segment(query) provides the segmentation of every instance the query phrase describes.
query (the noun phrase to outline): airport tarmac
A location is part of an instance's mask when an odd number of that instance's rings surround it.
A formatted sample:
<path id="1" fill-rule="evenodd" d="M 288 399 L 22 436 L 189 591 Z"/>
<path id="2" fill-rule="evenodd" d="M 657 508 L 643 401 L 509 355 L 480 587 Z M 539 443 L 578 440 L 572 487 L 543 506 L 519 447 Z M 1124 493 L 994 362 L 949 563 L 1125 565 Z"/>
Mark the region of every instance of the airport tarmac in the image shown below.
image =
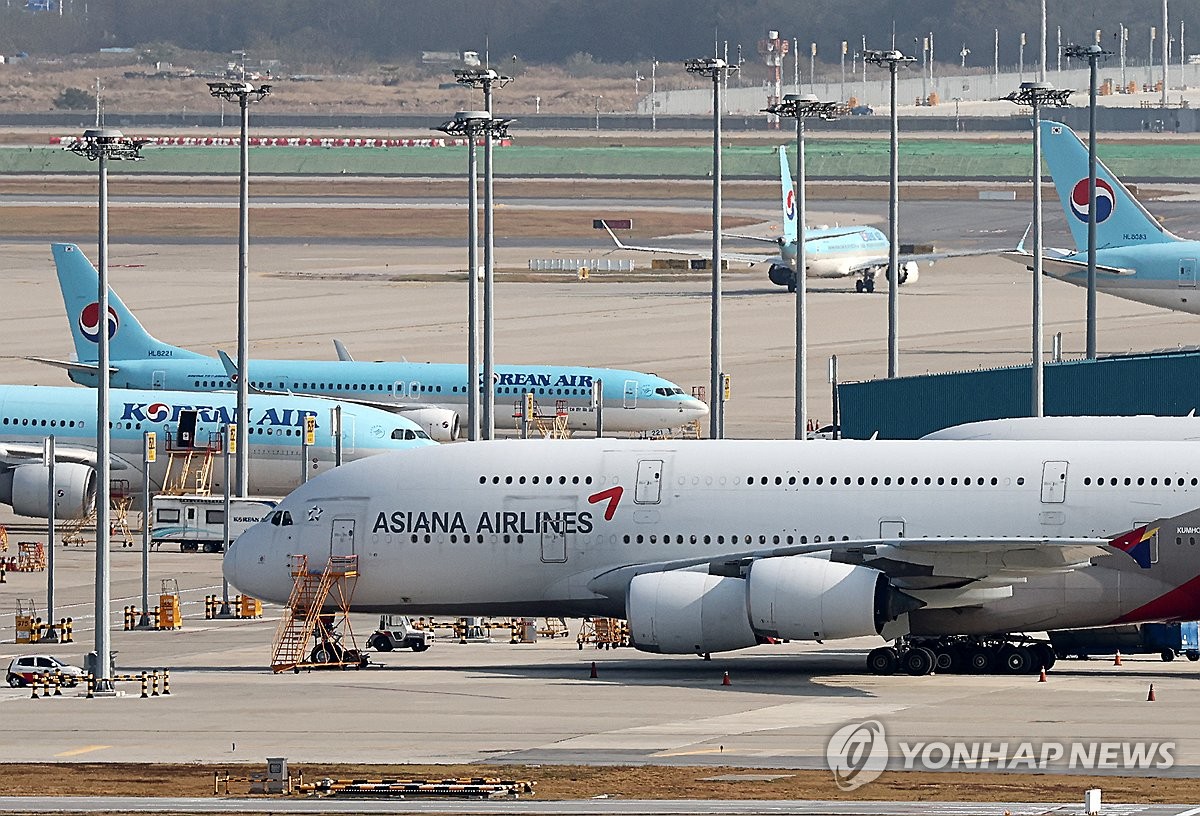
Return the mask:
<path id="1" fill-rule="evenodd" d="M 221 590 L 217 557 L 164 552 L 151 556 L 151 593 L 163 577 L 180 580 L 187 622 L 181 632 L 115 632 L 120 669 L 172 668 L 171 697 L 28 700 L 28 691 L 0 690 L 0 708 L 8 732 L 21 734 L 21 760 L 258 762 L 270 754 L 311 761 L 381 762 L 646 763 L 819 769 L 830 733 L 850 721 L 879 718 L 894 740 L 1172 740 L 1178 744 L 1173 767 L 1155 774 L 1200 775 L 1193 714 L 1200 702 L 1200 666 L 1131 657 L 1121 669 L 1097 661 L 1059 664 L 1046 685 L 1031 677 L 878 677 L 866 674 L 862 658 L 873 643 L 787 644 L 702 660 L 585 649 L 560 639 L 527 646 L 441 643 L 424 654 L 391 653 L 367 670 L 272 676 L 266 668 L 277 609 L 260 621 L 203 621 L 202 596 Z M 363 241 L 347 236 L 252 243 L 251 348 L 255 356 L 333 359 L 332 338 L 341 338 L 358 359 L 461 361 L 465 356 L 465 247 L 451 241 Z M 687 388 L 708 382 L 709 284 L 703 272 L 675 280 L 522 281 L 507 271 L 497 289 L 497 361 L 630 367 L 655 372 Z M 922 267 L 920 281 L 900 291 L 900 369 L 905 373 L 1021 363 L 1029 359 L 1029 272 L 1001 259 L 967 258 Z M 208 353 L 235 348 L 236 241 L 195 240 L 182 225 L 178 238 L 154 242 L 113 236 L 111 282 L 149 330 L 166 341 Z M 726 431 L 730 437 L 788 437 L 792 433 L 794 300 L 757 270 L 732 270 L 726 277 L 724 365 L 734 380 Z M 48 244 L 0 237 L 2 379 L 14 383 L 67 384 L 64 373 L 23 359 L 27 354 L 66 358 L 71 350 Z M 887 297 L 854 294 L 851 281 L 812 281 L 809 296 L 810 417 L 830 417 L 825 359 L 836 353 L 842 380 L 884 376 L 886 369 Z M 1101 296 L 1098 303 L 1102 354 L 1200 343 L 1195 317 Z M 1027 203 L 911 203 L 904 209 L 905 234 L 975 232 L 971 242 L 1020 237 Z M 53 649 L 76 663 L 91 646 L 91 549 L 59 549 L 59 614 L 76 618 L 77 644 Z M 1046 336 L 1062 331 L 1066 353 L 1083 351 L 1084 290 L 1048 279 L 1046 286 Z M 521 270 L 531 257 L 585 257 L 587 243 L 558 239 L 498 241 L 498 267 Z M 114 551 L 114 608 L 140 600 L 137 550 Z M 0 589 L 0 608 L 7 616 L 17 598 L 44 599 L 44 575 L 12 574 Z M 0 661 L 28 649 L 12 645 L 11 618 L 0 618 Z M 357 631 L 367 635 L 375 621 L 360 615 Z M 863 218 L 881 225 L 876 201 Z M 598 661 L 599 679 L 588 678 L 591 660 Z M 1159 701 L 1145 702 L 1152 681 Z"/>
<path id="2" fill-rule="evenodd" d="M 1153 776 L 1200 776 L 1200 751 L 1191 714 L 1200 706 L 1200 665 L 1182 660 L 1167 664 L 1154 657 L 1127 657 L 1120 668 L 1105 660 L 1061 661 L 1044 684 L 1035 676 L 877 676 L 866 673 L 864 655 L 876 640 L 767 646 L 705 660 L 695 657 L 662 657 L 626 650 L 578 649 L 573 636 L 523 645 L 508 644 L 508 631 L 497 631 L 493 643 L 438 642 L 423 654 L 405 651 L 374 655 L 368 669 L 273 674 L 267 669 L 278 609 L 269 607 L 263 620 L 203 620 L 203 597 L 220 591 L 219 556 L 162 551 L 151 554 L 152 606 L 162 578 L 175 578 L 180 584 L 185 624 L 181 631 L 119 631 L 122 606 L 140 603 L 140 548 L 113 550 L 114 647 L 120 672 L 170 667 L 172 695 L 142 700 L 138 682 L 122 683 L 126 697 L 88 700 L 70 690 L 61 698 L 32 700 L 29 689 L 0 688 L 0 712 L 8 732 L 21 735 L 20 761 L 181 762 L 256 762 L 269 755 L 310 762 L 643 764 L 824 769 L 828 736 L 846 723 L 876 718 L 887 728 L 892 767 L 904 766 L 899 742 L 982 740 L 994 742 L 1174 741 L 1172 767 L 1142 771 Z M 92 644 L 91 583 L 93 548 L 60 548 L 57 553 L 58 615 L 74 617 L 76 642 L 48 649 L 76 664 Z M 12 610 L 16 597 L 44 601 L 44 574 L 9 573 L 0 608 Z M 0 619 L 0 660 L 46 647 L 14 646 L 12 618 Z M 376 626 L 373 616 L 355 615 L 355 634 L 364 639 Z M 1155 684 L 1157 702 L 1146 702 L 1148 684 Z M 590 679 L 591 661 L 597 663 L 598 679 Z"/>

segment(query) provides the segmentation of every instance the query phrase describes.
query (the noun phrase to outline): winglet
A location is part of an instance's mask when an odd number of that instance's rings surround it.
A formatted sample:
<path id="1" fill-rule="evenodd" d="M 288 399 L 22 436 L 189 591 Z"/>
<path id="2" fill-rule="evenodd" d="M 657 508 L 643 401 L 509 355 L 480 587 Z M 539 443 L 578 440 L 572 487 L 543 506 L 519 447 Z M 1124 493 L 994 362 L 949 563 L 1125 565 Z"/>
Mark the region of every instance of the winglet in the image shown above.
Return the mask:
<path id="1" fill-rule="evenodd" d="M 355 360 L 341 340 L 334 338 L 333 342 L 337 355 L 339 361 L 346 362 L 352 362 Z"/>
<path id="2" fill-rule="evenodd" d="M 236 384 L 238 377 L 238 372 L 237 367 L 228 354 L 218 349 L 218 355 L 228 377 Z"/>
<path id="3" fill-rule="evenodd" d="M 1025 242 L 1029 235 L 1033 225 L 1032 221 L 1027 227 L 1027 228 L 1021 239 L 1016 246 L 1016 251 L 1023 253 L 1025 253 Z"/>

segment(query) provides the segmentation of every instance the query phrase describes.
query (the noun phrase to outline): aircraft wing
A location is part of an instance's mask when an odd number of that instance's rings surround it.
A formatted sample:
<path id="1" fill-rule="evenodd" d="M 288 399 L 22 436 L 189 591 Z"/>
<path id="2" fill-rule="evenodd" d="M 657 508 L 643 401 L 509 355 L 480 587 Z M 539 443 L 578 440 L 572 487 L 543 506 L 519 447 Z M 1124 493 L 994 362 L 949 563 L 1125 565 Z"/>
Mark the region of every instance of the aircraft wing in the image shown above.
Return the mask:
<path id="1" fill-rule="evenodd" d="M 42 443 L 0 442 L 0 469 L 26 464 L 43 462 L 43 447 Z M 55 462 L 84 464 L 92 467 L 96 466 L 96 453 L 94 449 L 70 447 L 55 445 Z M 124 470 L 132 467 L 129 463 L 117 456 L 110 456 L 110 467 L 116 470 Z"/>
<path id="2" fill-rule="evenodd" d="M 930 262 L 949 258 L 985 256 L 1002 254 L 1010 250 L 994 249 L 970 250 L 948 250 L 940 252 L 922 253 L 899 253 L 897 257 L 897 263 L 916 262 Z M 849 269 L 851 273 L 871 268 L 886 267 L 891 260 L 885 255 L 870 257 L 859 258 Z"/>
<path id="3" fill-rule="evenodd" d="M 1087 262 L 1064 257 L 1043 256 L 1043 269 L 1052 273 L 1067 274 L 1087 271 L 1088 266 Z M 1002 253 L 1002 257 L 1023 265 L 1032 270 L 1033 258 L 1032 252 L 1019 251 L 1009 251 Z M 1137 274 L 1135 269 L 1096 264 L 1097 273 L 1119 276 L 1131 276 Z"/>
<path id="4" fill-rule="evenodd" d="M 71 360 L 59 360 L 51 358 L 46 358 L 34 356 L 28 356 L 23 359 L 44 364 L 54 367 L 60 368 L 71 372 L 94 373 L 98 373 L 98 364 L 94 363 L 89 363 Z M 110 374 L 117 372 L 120 368 L 110 365 Z"/>
<path id="5" fill-rule="evenodd" d="M 658 253 L 665 253 L 711 259 L 712 253 L 671 247 L 627 245 L 622 242 L 605 222 L 605 228 L 617 247 L 624 250 Z M 730 252 L 722 250 L 722 258 L 727 261 L 736 261 L 751 264 L 757 264 L 768 260 L 773 256 L 754 254 Z M 776 243 L 773 239 L 772 243 Z"/>
<path id="6" fill-rule="evenodd" d="M 637 574 L 687 569 L 731 577 L 745 577 L 755 561 L 771 558 L 804 555 L 870 567 L 886 574 L 895 586 L 931 607 L 971 606 L 1011 594 L 1013 585 L 1035 576 L 1065 572 L 1088 566 L 1092 559 L 1120 552 L 1120 539 L 1040 538 L 905 538 L 826 542 L 731 553 L 717 557 L 631 565 L 616 568 L 593 578 L 587 586 L 595 592 L 610 597 L 623 597 L 630 581 Z"/>

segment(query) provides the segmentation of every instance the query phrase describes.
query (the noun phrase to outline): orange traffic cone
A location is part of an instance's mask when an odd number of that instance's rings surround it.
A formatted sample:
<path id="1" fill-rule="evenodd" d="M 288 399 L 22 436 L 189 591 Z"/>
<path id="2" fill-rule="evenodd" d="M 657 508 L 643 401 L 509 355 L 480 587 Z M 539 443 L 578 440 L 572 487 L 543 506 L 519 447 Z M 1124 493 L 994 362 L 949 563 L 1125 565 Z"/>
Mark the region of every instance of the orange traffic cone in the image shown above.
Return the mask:
<path id="1" fill-rule="evenodd" d="M 1115 652 L 1114 666 L 1121 666 L 1122 664 L 1121 654 L 1120 654 L 1119 650 Z"/>
<path id="2" fill-rule="evenodd" d="M 591 661 L 590 678 L 594 679 L 598 678 L 598 674 L 597 665 L 595 661 Z"/>
<path id="3" fill-rule="evenodd" d="M 1156 701 L 1156 697 L 1153 683 L 1151 683 L 1149 687 L 1148 695 L 1146 700 L 1151 702 Z"/>
<path id="4" fill-rule="evenodd" d="M 723 675 L 722 684 L 724 686 L 732 686 L 730 676 L 728 671 L 725 671 Z"/>
<path id="5" fill-rule="evenodd" d="M 1043 683 L 1047 682 L 1047 674 L 1044 666 L 1041 670 L 1039 680 L 1038 682 Z"/>

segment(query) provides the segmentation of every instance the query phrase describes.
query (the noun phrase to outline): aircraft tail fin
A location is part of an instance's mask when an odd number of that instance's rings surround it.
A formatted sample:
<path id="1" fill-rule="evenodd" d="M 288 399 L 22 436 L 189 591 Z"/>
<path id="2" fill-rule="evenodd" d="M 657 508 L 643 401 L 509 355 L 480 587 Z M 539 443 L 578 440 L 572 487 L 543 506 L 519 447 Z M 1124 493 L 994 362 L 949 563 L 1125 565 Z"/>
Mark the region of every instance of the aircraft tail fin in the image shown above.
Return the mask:
<path id="1" fill-rule="evenodd" d="M 1043 153 L 1068 223 L 1077 251 L 1086 251 L 1088 224 L 1088 150 L 1075 133 L 1064 124 L 1044 120 L 1041 125 Z M 1180 239 L 1162 227 L 1121 182 L 1101 162 L 1097 160 L 1096 206 L 1097 246 L 1101 248 L 1174 242 Z"/>
<path id="2" fill-rule="evenodd" d="M 797 239 L 796 206 L 794 185 L 785 146 L 778 147 L 779 154 L 781 183 L 781 197 L 783 221 L 783 241 L 788 244 L 794 243 Z"/>
<path id="3" fill-rule="evenodd" d="M 98 342 L 102 326 L 97 299 L 98 272 L 76 244 L 54 243 L 52 249 L 61 291 L 78 362 L 96 362 L 98 358 Z M 110 360 L 115 361 L 133 359 L 145 359 L 156 356 L 177 358 L 203 356 L 196 353 L 163 343 L 148 333 L 110 287 L 108 292 L 109 306 L 107 329 L 110 340 Z"/>

